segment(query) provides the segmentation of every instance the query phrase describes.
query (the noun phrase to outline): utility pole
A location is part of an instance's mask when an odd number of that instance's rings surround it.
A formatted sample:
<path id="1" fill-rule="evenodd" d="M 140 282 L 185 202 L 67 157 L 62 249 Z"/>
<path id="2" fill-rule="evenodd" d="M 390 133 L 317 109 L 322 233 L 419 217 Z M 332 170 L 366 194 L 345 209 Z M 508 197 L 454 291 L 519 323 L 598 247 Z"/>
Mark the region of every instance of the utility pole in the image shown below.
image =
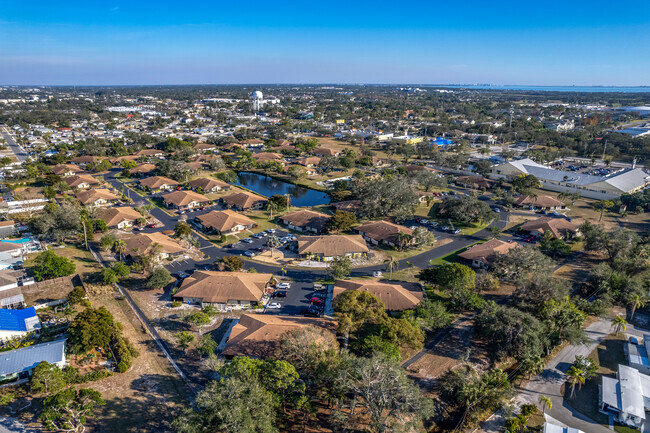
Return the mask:
<path id="1" fill-rule="evenodd" d="M 510 113 L 510 120 L 509 125 L 510 129 L 512 127 L 512 123 L 514 111 L 514 105 L 511 105 L 509 113 Z"/>
<path id="2" fill-rule="evenodd" d="M 607 143 L 607 139 L 605 139 L 603 154 L 602 159 L 604 162 L 605 158 Z"/>

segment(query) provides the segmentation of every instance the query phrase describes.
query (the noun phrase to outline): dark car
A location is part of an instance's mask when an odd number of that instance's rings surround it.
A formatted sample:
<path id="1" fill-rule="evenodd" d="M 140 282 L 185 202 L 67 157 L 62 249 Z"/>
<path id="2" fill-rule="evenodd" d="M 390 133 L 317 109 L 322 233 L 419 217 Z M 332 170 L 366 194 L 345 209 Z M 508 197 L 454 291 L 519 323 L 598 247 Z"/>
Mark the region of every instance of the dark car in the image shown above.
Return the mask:
<path id="1" fill-rule="evenodd" d="M 320 312 L 320 311 L 314 308 L 304 308 L 301 310 L 301 314 L 305 315 L 303 316 L 315 317 L 319 317 L 321 313 Z"/>
<path id="2" fill-rule="evenodd" d="M 287 297 L 287 291 L 285 290 L 279 290 L 274 293 L 275 298 L 276 297 Z"/>

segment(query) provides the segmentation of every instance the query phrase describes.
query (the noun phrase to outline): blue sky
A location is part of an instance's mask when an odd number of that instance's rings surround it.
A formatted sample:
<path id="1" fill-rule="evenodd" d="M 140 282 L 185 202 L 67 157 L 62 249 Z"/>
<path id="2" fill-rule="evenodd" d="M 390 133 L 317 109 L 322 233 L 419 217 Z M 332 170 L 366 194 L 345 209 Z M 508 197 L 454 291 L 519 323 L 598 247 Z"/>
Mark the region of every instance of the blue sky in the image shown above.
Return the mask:
<path id="1" fill-rule="evenodd" d="M 575 0 L 532 2 L 522 0 L 494 2 L 480 1 L 303 1 L 173 1 L 161 0 L 101 1 L 87 0 L 82 2 L 29 0 L 21 2 L 5 2 L 0 10 L 0 84 L 93 84 L 104 85 L 137 84 L 340 83 L 470 83 L 560 85 L 650 85 L 650 1 Z"/>

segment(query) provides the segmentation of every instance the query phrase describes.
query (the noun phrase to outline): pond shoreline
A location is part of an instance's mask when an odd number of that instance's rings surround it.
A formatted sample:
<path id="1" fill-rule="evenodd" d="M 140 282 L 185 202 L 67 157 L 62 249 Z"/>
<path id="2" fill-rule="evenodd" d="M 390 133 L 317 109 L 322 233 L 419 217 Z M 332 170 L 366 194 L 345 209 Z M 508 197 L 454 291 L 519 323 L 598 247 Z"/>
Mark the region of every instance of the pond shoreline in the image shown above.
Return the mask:
<path id="1" fill-rule="evenodd" d="M 313 188 L 279 176 L 250 170 L 242 170 L 237 172 L 238 181 L 231 184 L 237 187 L 267 198 L 273 195 L 283 195 L 288 193 L 292 195 L 292 205 L 299 207 L 311 207 L 330 204 L 331 198 L 326 190 Z M 269 191 L 269 187 L 261 184 L 267 180 L 272 180 L 284 186 L 276 191 Z M 290 189 L 304 189 L 301 194 L 291 194 Z M 245 176 L 251 177 L 248 182 L 241 180 Z M 251 184 L 254 182 L 260 183 L 258 185 Z"/>

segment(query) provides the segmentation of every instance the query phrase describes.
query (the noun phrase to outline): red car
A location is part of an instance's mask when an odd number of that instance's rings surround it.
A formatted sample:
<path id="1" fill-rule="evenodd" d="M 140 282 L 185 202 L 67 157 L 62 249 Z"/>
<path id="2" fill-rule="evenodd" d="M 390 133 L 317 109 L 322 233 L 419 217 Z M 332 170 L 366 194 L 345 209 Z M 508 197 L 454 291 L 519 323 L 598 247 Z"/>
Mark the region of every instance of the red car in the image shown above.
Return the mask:
<path id="1" fill-rule="evenodd" d="M 311 303 L 316 304 L 320 304 L 324 301 L 320 298 L 316 297 L 312 297 L 310 300 Z"/>
<path id="2" fill-rule="evenodd" d="M 529 238 L 525 238 L 524 241 L 527 242 L 533 242 L 534 240 L 534 238 L 532 237 L 527 237 Z"/>
<path id="3" fill-rule="evenodd" d="M 150 224 L 146 227 L 151 228 L 155 228 L 156 227 L 155 224 Z"/>

